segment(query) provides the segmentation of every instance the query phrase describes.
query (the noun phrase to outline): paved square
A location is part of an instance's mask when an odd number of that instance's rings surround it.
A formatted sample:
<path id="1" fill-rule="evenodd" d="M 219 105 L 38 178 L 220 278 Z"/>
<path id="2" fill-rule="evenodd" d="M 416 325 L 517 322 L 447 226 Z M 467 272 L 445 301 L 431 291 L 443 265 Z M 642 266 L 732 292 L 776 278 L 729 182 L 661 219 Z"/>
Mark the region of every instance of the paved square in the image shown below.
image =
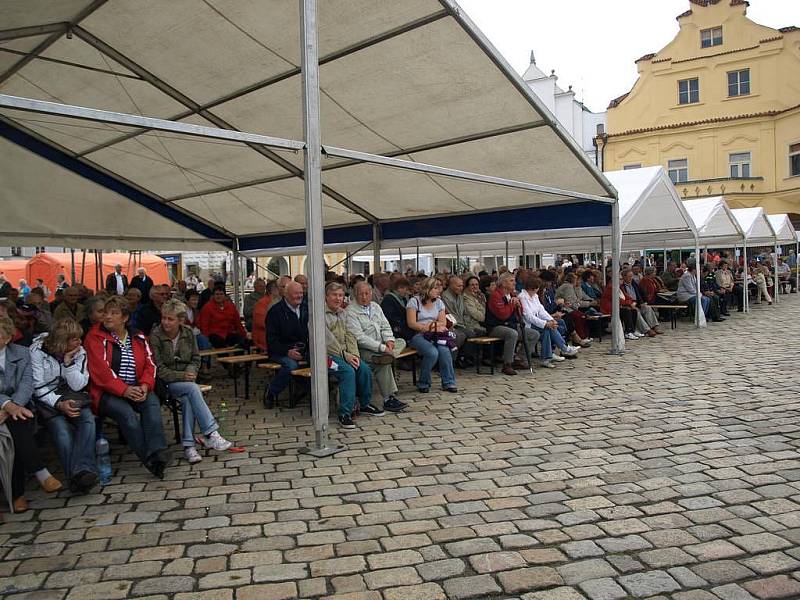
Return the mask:
<path id="1" fill-rule="evenodd" d="M 459 394 L 413 395 L 408 371 L 399 371 L 401 398 L 412 403 L 406 414 L 358 419 L 359 429 L 342 435 L 332 423 L 332 436 L 346 441 L 347 451 L 317 462 L 297 453 L 313 436 L 307 408 L 265 411 L 260 405 L 261 373 L 254 373 L 254 397 L 248 403 L 233 398 L 232 386 L 220 374 L 208 401 L 217 416 L 223 396 L 229 405 L 224 431 L 248 449 L 242 454 L 208 455 L 195 467 L 180 459 L 163 481 L 154 481 L 112 437 L 115 478 L 101 493 L 80 498 L 30 491 L 31 512 L 7 516 L 0 528 L 0 598 L 74 600 L 137 598 L 192 600 L 267 600 L 334 597 L 344 600 L 422 600 L 484 598 L 539 600 L 650 598 L 684 600 L 800 598 L 800 404 L 798 296 L 790 296 L 776 307 L 754 306 L 752 316 L 738 315 L 699 333 L 686 321 L 665 335 L 629 343 L 630 351 L 620 358 L 607 355 L 608 339 L 553 369 L 510 376 L 458 372 Z"/>

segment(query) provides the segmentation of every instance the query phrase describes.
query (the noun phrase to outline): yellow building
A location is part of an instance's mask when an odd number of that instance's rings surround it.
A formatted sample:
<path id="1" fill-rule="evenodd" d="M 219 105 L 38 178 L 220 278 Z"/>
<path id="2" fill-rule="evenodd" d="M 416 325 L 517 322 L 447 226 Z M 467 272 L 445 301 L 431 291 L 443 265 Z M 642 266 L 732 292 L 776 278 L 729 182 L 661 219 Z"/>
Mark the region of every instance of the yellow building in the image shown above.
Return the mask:
<path id="1" fill-rule="evenodd" d="M 677 17 L 681 30 L 665 48 L 637 59 L 639 79 L 628 93 L 612 101 L 607 114 L 607 132 L 597 138 L 604 171 L 659 165 L 665 166 L 683 198 L 724 195 L 733 207 L 763 206 L 767 213 L 790 213 L 794 222 L 800 221 L 800 28 L 792 26 L 776 30 L 755 23 L 746 17 L 748 3 L 742 0 L 690 0 L 690 9 Z"/>

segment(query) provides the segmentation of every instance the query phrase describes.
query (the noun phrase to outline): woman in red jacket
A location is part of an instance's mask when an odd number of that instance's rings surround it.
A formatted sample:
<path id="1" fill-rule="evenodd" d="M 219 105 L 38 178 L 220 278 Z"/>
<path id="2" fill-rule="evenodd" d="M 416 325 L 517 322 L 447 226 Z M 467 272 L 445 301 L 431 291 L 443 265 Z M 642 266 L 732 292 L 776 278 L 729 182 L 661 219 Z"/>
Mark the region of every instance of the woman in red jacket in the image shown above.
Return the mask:
<path id="1" fill-rule="evenodd" d="M 622 323 L 626 339 L 634 340 L 640 338 L 635 334 L 637 314 L 635 302 L 628 297 L 617 287 L 617 292 L 619 296 L 620 312 L 620 319 Z M 603 314 L 611 314 L 614 287 L 610 279 L 604 289 L 600 302 L 600 309 Z"/>
<path id="2" fill-rule="evenodd" d="M 163 429 L 159 400 L 154 391 L 156 370 L 149 345 L 144 335 L 129 328 L 129 303 L 121 297 L 113 296 L 106 303 L 103 321 L 93 326 L 87 335 L 84 343 L 87 354 L 90 379 L 90 394 L 93 412 L 102 417 L 108 417 L 116 422 L 128 444 L 149 471 L 157 477 L 163 479 L 165 467 L 169 461 Z"/>
<path id="3" fill-rule="evenodd" d="M 231 346 L 247 346 L 247 332 L 242 324 L 240 314 L 232 302 L 226 298 L 225 289 L 221 284 L 215 288 L 211 301 L 207 302 L 203 307 L 197 320 L 197 326 L 215 348 Z"/>

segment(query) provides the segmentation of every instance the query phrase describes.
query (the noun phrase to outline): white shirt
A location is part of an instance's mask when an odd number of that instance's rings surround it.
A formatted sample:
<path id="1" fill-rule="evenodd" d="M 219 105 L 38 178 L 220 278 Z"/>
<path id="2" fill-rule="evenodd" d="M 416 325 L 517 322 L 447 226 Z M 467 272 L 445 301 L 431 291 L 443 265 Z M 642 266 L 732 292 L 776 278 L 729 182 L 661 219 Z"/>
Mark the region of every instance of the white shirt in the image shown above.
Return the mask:
<path id="1" fill-rule="evenodd" d="M 115 272 L 116 282 L 116 291 L 117 295 L 124 295 L 125 292 L 122 274 Z"/>
<path id="2" fill-rule="evenodd" d="M 539 299 L 538 295 L 531 295 L 527 290 L 523 290 L 518 296 L 522 304 L 523 316 L 523 320 L 527 325 L 536 327 L 542 329 L 549 322 L 554 319 L 544 308 Z"/>

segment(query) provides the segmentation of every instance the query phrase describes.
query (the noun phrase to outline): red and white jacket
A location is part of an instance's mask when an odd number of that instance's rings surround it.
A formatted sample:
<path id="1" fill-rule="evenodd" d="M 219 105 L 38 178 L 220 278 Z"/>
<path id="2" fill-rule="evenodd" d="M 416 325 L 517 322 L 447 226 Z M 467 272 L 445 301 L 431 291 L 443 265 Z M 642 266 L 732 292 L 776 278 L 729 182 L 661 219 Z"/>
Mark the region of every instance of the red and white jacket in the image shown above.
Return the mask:
<path id="1" fill-rule="evenodd" d="M 84 343 L 88 359 L 88 366 L 90 377 L 90 387 L 89 392 L 92 402 L 93 413 L 98 414 L 99 403 L 103 393 L 107 393 L 121 398 L 128 386 L 117 374 L 119 370 L 121 361 L 121 347 L 110 333 L 100 322 L 91 328 L 87 334 Z M 137 383 L 147 385 L 149 390 L 153 390 L 155 386 L 156 369 L 151 350 L 146 337 L 140 332 L 133 332 L 129 330 L 128 334 L 131 338 L 131 345 L 134 355 Z"/>

